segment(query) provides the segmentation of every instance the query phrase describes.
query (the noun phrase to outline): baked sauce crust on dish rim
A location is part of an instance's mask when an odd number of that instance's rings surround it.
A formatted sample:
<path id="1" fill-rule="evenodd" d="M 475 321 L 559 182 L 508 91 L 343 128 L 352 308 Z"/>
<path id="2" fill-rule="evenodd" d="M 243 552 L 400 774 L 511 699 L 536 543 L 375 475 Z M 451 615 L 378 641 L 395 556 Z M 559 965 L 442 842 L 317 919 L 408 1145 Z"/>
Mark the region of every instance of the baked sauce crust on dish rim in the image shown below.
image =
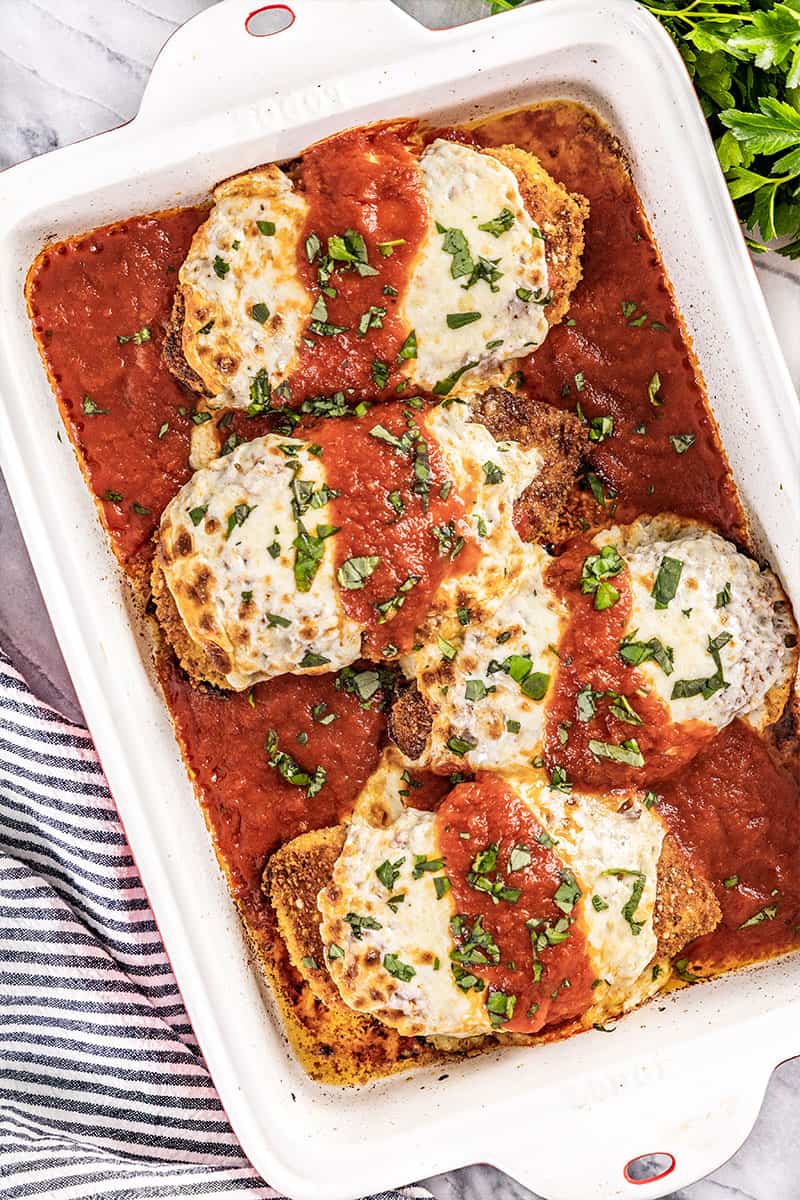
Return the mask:
<path id="1" fill-rule="evenodd" d="M 705 523 L 746 549 L 748 528 L 691 346 L 618 141 L 592 112 L 572 102 L 550 101 L 449 131 L 429 131 L 412 121 L 380 126 L 432 140 L 435 132 L 480 147 L 514 146 L 533 152 L 557 182 L 589 199 L 582 277 L 563 320 L 522 367 L 518 395 L 592 417 L 613 416 L 616 436 L 593 443 L 579 524 L 561 535 L 668 511 Z M 260 880 L 271 853 L 300 834 L 340 825 L 377 761 L 379 744 L 385 737 L 386 716 L 336 688 L 331 677 L 280 677 L 240 695 L 190 684 L 154 624 L 157 669 L 185 763 L 233 896 L 261 963 L 278 997 L 291 1043 L 310 1075 L 324 1082 L 358 1083 L 415 1065 L 444 1061 L 448 1054 L 359 1014 L 323 1005 L 292 965 Z M 142 606 L 148 607 L 152 535 L 164 507 L 188 478 L 193 410 L 203 411 L 203 400 L 181 386 L 162 364 L 162 343 L 169 332 L 178 270 L 206 207 L 139 216 L 44 248 L 29 271 L 25 292 L 37 342 L 70 439 L 114 551 Z M 800 944 L 800 860 L 795 715 L 789 711 L 761 737 L 734 721 L 686 769 L 659 789 L 668 824 L 711 879 L 724 916 L 718 929 L 684 951 L 679 983 L 769 957 Z M 285 742 L 314 748 L 311 757 L 328 764 L 329 785 L 310 801 L 266 767 L 263 732 L 274 724 Z M 210 418 L 225 438 L 251 439 L 269 430 L 265 418 L 224 411 Z M 325 149 L 374 134 L 369 127 L 337 135 L 314 149 L 324 170 Z M 528 1039 L 538 1043 L 570 1035 L 580 1023 L 566 1023 Z M 322 726 L 308 714 L 321 702 L 339 719 Z M 776 882 L 781 886 L 777 913 L 770 916 Z M 341 748 L 359 745 L 358 762 Z"/>

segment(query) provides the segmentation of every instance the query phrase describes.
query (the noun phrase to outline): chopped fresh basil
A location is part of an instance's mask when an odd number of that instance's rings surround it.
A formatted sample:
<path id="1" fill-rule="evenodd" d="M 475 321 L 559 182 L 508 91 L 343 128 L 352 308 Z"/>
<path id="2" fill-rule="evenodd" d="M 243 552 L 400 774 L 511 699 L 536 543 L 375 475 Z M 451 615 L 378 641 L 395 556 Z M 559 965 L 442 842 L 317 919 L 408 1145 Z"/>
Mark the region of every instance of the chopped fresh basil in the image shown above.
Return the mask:
<path id="1" fill-rule="evenodd" d="M 524 868 L 530 864 L 532 860 L 531 852 L 527 846 L 523 844 L 515 844 L 512 848 L 508 858 L 507 871 L 509 873 L 515 872 Z"/>
<path id="2" fill-rule="evenodd" d="M 691 433 L 685 433 L 687 434 L 671 435 L 670 440 L 673 448 L 678 455 L 684 454 L 696 442 L 696 435 Z"/>
<path id="3" fill-rule="evenodd" d="M 716 603 L 715 607 L 719 608 L 727 606 L 731 602 L 732 594 L 732 585 L 730 581 L 728 581 L 720 592 L 716 596 Z"/>
<path id="4" fill-rule="evenodd" d="M 324 542 L 339 530 L 335 527 L 328 525 L 318 525 L 313 535 L 298 521 L 298 533 L 292 544 L 295 550 L 294 574 L 297 587 L 299 592 L 308 592 L 324 555 Z"/>
<path id="5" fill-rule="evenodd" d="M 676 594 L 683 569 L 683 561 L 665 555 L 662 559 L 651 594 L 655 601 L 655 609 L 660 610 L 666 609 Z"/>
<path id="6" fill-rule="evenodd" d="M 312 773 L 303 768 L 287 753 L 279 748 L 277 731 L 272 729 L 268 732 L 265 744 L 268 764 L 277 771 L 284 780 L 294 786 L 305 789 L 307 798 L 313 798 L 322 788 L 326 784 L 327 774 L 325 768 L 318 765 Z"/>
<path id="7" fill-rule="evenodd" d="M 633 708 L 626 696 L 615 692 L 608 692 L 604 694 L 612 701 L 609 706 L 611 713 L 623 722 L 640 726 L 644 723 L 642 719 Z"/>
<path id="8" fill-rule="evenodd" d="M 98 407 L 92 398 L 87 394 L 83 396 L 82 405 L 82 411 L 87 415 L 107 415 L 109 410 Z"/>
<path id="9" fill-rule="evenodd" d="M 463 757 L 478 745 L 478 739 L 467 733 L 460 736 L 451 736 L 446 743 L 447 747 L 451 752 L 459 757 Z"/>
<path id="10" fill-rule="evenodd" d="M 266 369 L 261 367 L 256 373 L 251 381 L 249 391 L 250 403 L 246 413 L 251 417 L 263 414 L 270 410 L 272 389 Z"/>
<path id="11" fill-rule="evenodd" d="M 397 356 L 398 361 L 417 358 L 417 342 L 415 330 L 412 330 L 407 336 L 399 350 Z"/>
<path id="12" fill-rule="evenodd" d="M 218 255 L 216 255 L 213 264 L 213 268 L 215 273 L 220 279 L 224 279 L 230 270 L 230 265 Z"/>
<path id="13" fill-rule="evenodd" d="M 635 872 L 631 895 L 622 909 L 622 915 L 629 925 L 633 936 L 641 933 L 645 923 L 635 920 L 635 914 L 643 894 L 646 878 L 642 872 Z"/>
<path id="14" fill-rule="evenodd" d="M 121 345 L 131 342 L 138 345 L 151 341 L 151 331 L 148 325 L 143 325 L 141 329 L 131 335 L 117 335 L 117 343 Z"/>
<path id="15" fill-rule="evenodd" d="M 451 256 L 451 277 L 455 279 L 470 274 L 474 268 L 474 264 L 467 240 L 462 230 L 454 228 L 446 229 L 437 222 L 437 230 L 444 235 L 442 248 L 445 253 Z"/>
<path id="16" fill-rule="evenodd" d="M 469 701 L 476 702 L 484 698 L 490 692 L 483 681 L 479 679 L 467 679 L 465 689 L 465 698 Z"/>
<path id="17" fill-rule="evenodd" d="M 276 226 L 274 222 L 267 220 L 257 220 L 256 223 L 258 229 L 261 234 L 265 236 L 273 236 L 276 231 Z"/>
<path id="18" fill-rule="evenodd" d="M 378 879 L 389 892 L 393 891 L 396 882 L 400 874 L 400 868 L 405 862 L 405 856 L 398 858 L 393 864 L 388 859 L 381 863 L 375 872 Z"/>
<path id="19" fill-rule="evenodd" d="M 588 431 L 589 440 L 598 443 L 613 435 L 614 425 L 614 419 L 610 416 L 596 416 L 589 421 L 588 426 Z"/>
<path id="20" fill-rule="evenodd" d="M 373 360 L 371 367 L 372 382 L 380 389 L 385 388 L 388 382 L 389 374 L 389 367 L 387 363 L 380 360 Z"/>
<path id="21" fill-rule="evenodd" d="M 437 872 L 444 869 L 444 859 L 440 857 L 439 858 L 429 859 L 426 855 L 418 854 L 414 854 L 414 866 L 412 872 L 413 879 L 417 880 L 422 878 L 423 874 Z"/>
<path id="22" fill-rule="evenodd" d="M 553 897 L 553 902 L 561 911 L 567 915 L 571 913 L 575 905 L 581 897 L 582 893 L 575 877 L 569 869 L 563 868 L 560 873 L 560 884 Z"/>
<path id="23" fill-rule="evenodd" d="M 253 320 L 263 325 L 268 319 L 270 315 L 270 310 L 266 303 L 258 302 L 251 307 L 250 314 Z"/>
<path id="24" fill-rule="evenodd" d="M 251 506 L 243 502 L 236 505 L 233 511 L 229 514 L 226 535 L 226 541 L 230 536 L 234 529 L 242 526 L 256 506 Z"/>
<path id="25" fill-rule="evenodd" d="M 451 889 L 451 884 L 449 879 L 443 876 L 436 876 L 433 881 L 436 893 L 437 899 L 442 899 Z"/>
<path id="26" fill-rule="evenodd" d="M 298 664 L 300 668 L 314 668 L 330 664 L 330 659 L 324 656 L 311 651 L 307 650 Z"/>
<path id="27" fill-rule="evenodd" d="M 657 372 L 652 375 L 648 385 L 648 399 L 651 405 L 655 407 L 659 407 L 663 405 L 663 400 L 659 395 L 661 384 L 660 375 Z"/>
<path id="28" fill-rule="evenodd" d="M 361 315 L 358 325 L 358 332 L 360 337 L 364 337 L 371 328 L 383 328 L 383 320 L 386 315 L 386 308 L 373 305 Z"/>
<path id="29" fill-rule="evenodd" d="M 586 594 L 594 594 L 594 608 L 600 612 L 613 606 L 619 599 L 619 593 L 615 587 L 608 582 L 609 578 L 616 576 L 624 570 L 625 563 L 614 546 L 606 544 L 597 555 L 589 555 L 584 561 L 581 574 L 581 593 Z"/>
<path id="30" fill-rule="evenodd" d="M 664 646 L 658 638 L 654 637 L 645 642 L 635 641 L 635 631 L 630 635 L 626 636 L 620 644 L 619 653 L 623 661 L 629 666 L 638 666 L 644 661 L 654 660 L 666 675 L 670 675 L 673 671 L 673 648 Z"/>
<path id="31" fill-rule="evenodd" d="M 644 758 L 635 739 L 631 738 L 617 745 L 592 739 L 588 742 L 588 747 L 592 755 L 596 758 L 604 758 L 618 763 L 640 768 L 645 766 Z"/>
<path id="32" fill-rule="evenodd" d="M 393 491 L 387 494 L 387 500 L 390 505 L 398 516 L 404 512 L 405 508 L 405 502 L 400 492 L 398 491 Z"/>
<path id="33" fill-rule="evenodd" d="M 778 902 L 764 906 L 741 924 L 738 928 L 742 929 L 758 925 L 764 922 L 773 920 L 776 916 L 778 908 Z"/>
<path id="34" fill-rule="evenodd" d="M 376 604 L 375 607 L 378 614 L 377 623 L 382 624 L 393 618 L 405 602 L 407 593 L 421 581 L 421 576 L 411 575 L 400 585 L 396 593 L 387 599 Z"/>
<path id="35" fill-rule="evenodd" d="M 312 263 L 319 253 L 321 248 L 321 243 L 317 234 L 312 232 L 306 239 L 305 246 L 306 255 L 309 263 Z"/>
<path id="36" fill-rule="evenodd" d="M 491 461 L 488 461 L 483 464 L 482 469 L 485 484 L 494 485 L 501 483 L 505 476 L 505 472 L 501 468 Z"/>
<path id="37" fill-rule="evenodd" d="M 588 684 L 581 687 L 576 696 L 576 703 L 577 719 L 584 723 L 589 722 L 595 716 L 596 710 L 596 699 L 601 693 L 595 692 Z"/>
<path id="38" fill-rule="evenodd" d="M 568 779 L 566 769 L 556 764 L 551 771 L 550 789 L 564 793 L 569 793 L 572 789 L 572 784 Z M 534 762 L 534 765 L 544 765 L 540 762 L 538 763 Z"/>
<path id="39" fill-rule="evenodd" d="M 671 695 L 671 699 L 685 699 L 700 695 L 707 700 L 718 691 L 728 687 L 728 683 L 724 680 L 720 651 L 731 639 L 731 634 L 724 632 L 713 639 L 709 637 L 707 644 L 707 651 L 711 656 L 715 666 L 715 671 L 709 677 L 675 681 Z"/>
<path id="40" fill-rule="evenodd" d="M 445 396 L 449 394 L 467 371 L 478 365 L 478 360 L 470 360 L 463 366 L 455 370 L 449 375 L 435 384 L 433 390 L 434 394 Z"/>
<path id="41" fill-rule="evenodd" d="M 440 635 L 437 639 L 438 647 L 444 659 L 451 662 L 456 656 L 458 652 L 457 647 L 442 637 Z"/>
<path id="42" fill-rule="evenodd" d="M 497 1026 L 504 1024 L 512 1018 L 517 998 L 515 994 L 507 994 L 499 990 L 490 992 L 487 1001 L 487 1007 L 492 1025 Z"/>
<path id="43" fill-rule="evenodd" d="M 189 515 L 194 527 L 197 527 L 203 519 L 207 513 L 208 505 L 201 506 L 198 506 L 188 510 Z"/>
<path id="44" fill-rule="evenodd" d="M 373 574 L 380 561 L 380 556 L 362 556 L 350 558 L 344 561 L 337 571 L 337 578 L 340 586 L 346 590 L 357 590 L 364 587 L 367 579 Z"/>
<path id="45" fill-rule="evenodd" d="M 393 255 L 395 247 L 406 244 L 406 239 L 400 238 L 378 243 L 377 247 L 380 254 L 384 257 L 390 257 Z"/>
<path id="46" fill-rule="evenodd" d="M 515 221 L 515 216 L 509 209 L 504 207 L 497 217 L 478 225 L 478 229 L 488 233 L 497 238 L 510 229 Z"/>
<path id="47" fill-rule="evenodd" d="M 451 313 L 446 315 L 446 322 L 449 328 L 454 329 L 458 329 L 481 319 L 481 313 L 476 311 L 472 311 L 461 313 Z"/>
<path id="48" fill-rule="evenodd" d="M 350 926 L 354 940 L 362 940 L 364 929 L 374 930 L 378 930 L 383 928 L 382 924 L 369 915 L 363 916 L 349 911 L 344 917 L 344 921 Z"/>
<path id="49" fill-rule="evenodd" d="M 595 472 L 588 470 L 585 477 L 593 497 L 599 505 L 605 506 L 608 500 L 615 498 L 617 494 L 615 489 L 605 484 Z"/>
<path id="50" fill-rule="evenodd" d="M 695 974 L 689 970 L 689 959 L 685 957 L 675 961 L 673 965 L 676 973 L 681 980 L 691 984 L 699 982 L 701 977 Z"/>

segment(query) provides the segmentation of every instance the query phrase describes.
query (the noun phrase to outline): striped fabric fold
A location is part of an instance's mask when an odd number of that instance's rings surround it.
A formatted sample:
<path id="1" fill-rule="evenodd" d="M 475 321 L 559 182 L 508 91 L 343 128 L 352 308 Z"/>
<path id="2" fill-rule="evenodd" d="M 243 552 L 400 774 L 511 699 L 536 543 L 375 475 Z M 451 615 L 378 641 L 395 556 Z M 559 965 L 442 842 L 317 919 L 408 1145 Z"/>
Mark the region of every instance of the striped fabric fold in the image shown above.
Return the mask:
<path id="1" fill-rule="evenodd" d="M 277 1196 L 248 1163 L 227 1121 L 186 1014 L 88 731 L 68 722 L 32 696 L 22 678 L 0 652 L 0 1198 L 45 1197 L 74 1200 L 231 1196 Z M 403 1196 L 430 1196 L 424 1189 L 409 1188 Z"/>

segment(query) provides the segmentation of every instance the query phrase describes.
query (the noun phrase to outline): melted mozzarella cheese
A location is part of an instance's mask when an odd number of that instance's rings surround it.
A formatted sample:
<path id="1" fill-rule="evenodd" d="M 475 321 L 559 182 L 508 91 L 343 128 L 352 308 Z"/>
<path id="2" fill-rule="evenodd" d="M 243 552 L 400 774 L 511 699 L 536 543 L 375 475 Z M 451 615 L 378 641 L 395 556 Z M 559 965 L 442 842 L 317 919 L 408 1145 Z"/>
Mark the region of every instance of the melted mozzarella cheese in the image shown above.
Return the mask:
<path id="1" fill-rule="evenodd" d="M 513 525 L 514 503 L 540 472 L 542 459 L 538 451 L 510 441 L 498 442 L 484 425 L 471 419 L 469 407 L 461 402 L 437 406 L 429 411 L 425 420 L 426 427 L 437 441 L 455 486 L 467 505 L 466 514 L 456 531 L 467 540 L 474 540 L 480 553 L 468 571 L 463 570 L 444 579 L 432 599 L 428 619 L 418 634 L 417 642 L 438 644 L 438 637 L 457 636 L 461 629 L 457 617 L 458 608 L 470 608 L 475 620 L 486 619 L 522 568 L 525 546 Z M 499 480 L 492 466 L 502 472 Z"/>
<path id="2" fill-rule="evenodd" d="M 203 380 L 219 407 L 247 407 L 251 401 L 250 387 L 257 372 L 265 370 L 273 388 L 289 376 L 313 301 L 306 291 L 297 271 L 297 251 L 309 205 L 279 168 L 272 164 L 220 184 L 214 191 L 214 206 L 195 236 L 178 276 L 185 300 L 183 347 L 187 361 Z"/>
<path id="3" fill-rule="evenodd" d="M 243 445 L 195 474 L 165 509 L 160 532 L 165 577 L 187 631 L 200 647 L 212 641 L 229 656 L 231 668 L 226 674 L 229 685 L 237 691 L 279 674 L 332 671 L 351 663 L 360 653 L 360 627 L 344 614 L 336 584 L 332 538 L 324 539 L 320 565 L 307 591 L 299 590 L 295 572 L 297 521 L 291 503 L 300 482 L 321 500 L 326 481 L 323 464 L 302 441 L 270 435 Z M 328 503 L 312 505 L 299 518 L 309 535 L 332 522 Z M 304 669 L 303 662 L 310 654 L 325 661 Z M 293 446 L 297 452 L 289 457 L 280 446 Z"/>
<path id="4" fill-rule="evenodd" d="M 505 770 L 524 765 L 541 752 L 548 700 L 558 663 L 557 648 L 566 615 L 562 605 L 544 584 L 543 573 L 551 559 L 543 549 L 534 545 L 524 547 L 524 565 L 515 581 L 502 590 L 500 601 L 488 618 L 472 621 L 461 629 L 461 635 L 454 643 L 457 653 L 451 661 L 444 659 L 437 641 L 428 642 L 405 664 L 434 717 L 424 763 L 443 770 L 459 763 L 467 770 Z M 528 661 L 529 673 L 548 675 L 545 696 L 535 700 L 523 690 L 524 660 Z M 471 748 L 458 758 L 448 746 L 454 740 Z M 516 679 L 510 674 L 510 665 L 519 666 Z"/>
<path id="5" fill-rule="evenodd" d="M 486 1006 L 486 992 L 462 991 L 455 982 L 449 954 L 456 948 L 449 924 L 455 910 L 451 891 L 438 898 L 434 879 L 447 871 L 425 872 L 414 879 L 415 855 L 432 860 L 439 856 L 434 814 L 402 807 L 398 781 L 403 759 L 390 750 L 360 799 L 330 885 L 320 892 L 321 934 L 329 970 L 345 1003 L 358 1011 L 370 1013 L 407 1035 L 466 1037 L 494 1031 Z M 643 806 L 635 792 L 608 797 L 558 793 L 538 776 L 509 781 L 556 843 L 554 852 L 574 876 L 582 893 L 571 914 L 585 935 L 595 977 L 602 980 L 590 1011 L 592 1020 L 638 1002 L 666 981 L 667 972 L 643 985 L 644 971 L 657 952 L 653 924 L 658 862 L 665 831 L 658 817 Z M 388 887 L 375 872 L 388 862 L 395 873 Z M 641 877 L 642 883 L 637 905 L 632 905 L 633 885 Z"/>
<path id="6" fill-rule="evenodd" d="M 476 991 L 466 992 L 456 986 L 448 955 L 455 948 L 449 924 L 455 910 L 449 893 L 438 900 L 434 879 L 443 875 L 442 871 L 414 877 L 415 856 L 436 859 L 435 814 L 403 807 L 399 797 L 401 757 L 391 749 L 362 795 L 330 885 L 320 892 L 321 933 L 328 969 L 345 1003 L 358 1011 L 369 1012 L 407 1036 L 437 1034 L 467 1036 L 490 1031 L 491 1024 L 484 1000 Z M 385 826 L 370 824 L 365 816 L 376 818 L 389 794 L 395 817 Z M 388 861 L 395 873 L 390 888 L 379 879 L 375 871 Z M 353 926 L 345 917 L 367 917 L 377 928 Z"/>
<path id="7" fill-rule="evenodd" d="M 543 302 L 549 288 L 544 243 L 526 207 L 513 171 L 486 153 L 439 138 L 428 147 L 419 162 L 429 215 L 427 232 L 415 258 L 409 283 L 402 299 L 402 311 L 409 328 L 416 332 L 417 358 L 409 361 L 408 373 L 418 387 L 430 389 L 456 372 L 469 370 L 465 384 L 479 376 L 483 386 L 499 380 L 500 364 L 535 349 L 546 337 L 548 326 Z M 490 281 L 483 277 L 470 284 L 472 264 L 497 273 Z M 494 232 L 479 228 L 506 213 L 511 215 Z"/>
<path id="8" fill-rule="evenodd" d="M 555 852 L 570 866 L 581 888 L 580 914 L 596 976 L 604 981 L 608 993 L 626 993 L 656 955 L 657 943 L 653 922 L 657 885 L 657 865 L 666 831 L 655 811 L 645 808 L 639 796 L 633 792 L 603 796 L 591 793 L 562 792 L 535 781 L 520 783 L 519 793 L 556 842 Z M 631 900 L 634 883 L 643 876 L 642 893 L 629 922 L 623 911 Z"/>
<path id="9" fill-rule="evenodd" d="M 710 530 L 668 516 L 652 519 L 643 518 L 628 527 L 611 529 L 595 537 L 595 545 L 615 544 L 630 570 L 633 604 L 627 635 L 642 643 L 657 637 L 673 654 L 673 673 L 667 674 L 652 660 L 637 667 L 666 705 L 674 722 L 697 720 L 721 728 L 735 718 L 749 715 L 757 724 L 769 690 L 787 682 L 792 671 L 793 653 L 785 643 L 794 630 L 792 619 L 774 575 L 737 551 L 735 546 Z M 705 700 L 702 694 L 672 699 L 676 681 L 708 679 L 717 669 L 708 647 L 721 634 L 730 638 L 718 651 L 725 683 Z M 677 591 L 665 608 L 657 609 L 651 592 L 665 556 L 682 563 Z"/>

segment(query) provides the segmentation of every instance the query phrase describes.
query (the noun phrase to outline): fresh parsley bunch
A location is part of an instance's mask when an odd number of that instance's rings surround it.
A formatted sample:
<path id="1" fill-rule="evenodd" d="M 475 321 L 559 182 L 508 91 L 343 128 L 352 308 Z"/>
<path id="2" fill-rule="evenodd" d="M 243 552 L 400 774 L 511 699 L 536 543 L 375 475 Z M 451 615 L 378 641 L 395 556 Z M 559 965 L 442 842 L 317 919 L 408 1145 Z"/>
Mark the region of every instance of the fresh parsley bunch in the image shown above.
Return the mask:
<path id="1" fill-rule="evenodd" d="M 646 0 L 640 1 L 664 26 L 675 41 L 692 78 L 714 139 L 715 147 L 740 219 L 752 235 L 747 242 L 753 250 L 764 251 L 768 241 L 780 240 L 774 248 L 787 257 L 800 259 L 800 0 Z M 493 13 L 516 8 L 525 0 L 489 0 Z"/>

